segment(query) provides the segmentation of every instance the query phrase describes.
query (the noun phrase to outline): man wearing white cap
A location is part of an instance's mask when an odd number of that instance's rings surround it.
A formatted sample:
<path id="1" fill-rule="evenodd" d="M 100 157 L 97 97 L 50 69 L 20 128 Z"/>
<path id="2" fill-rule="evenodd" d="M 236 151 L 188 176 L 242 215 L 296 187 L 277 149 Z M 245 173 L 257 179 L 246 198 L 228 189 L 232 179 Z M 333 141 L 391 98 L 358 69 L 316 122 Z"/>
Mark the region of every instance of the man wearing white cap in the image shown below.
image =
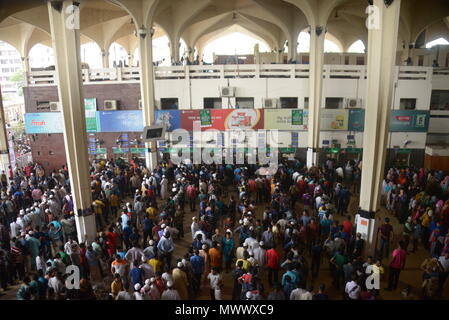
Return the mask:
<path id="1" fill-rule="evenodd" d="M 188 292 L 188 288 L 189 284 L 186 272 L 184 272 L 184 266 L 183 264 L 180 260 L 177 264 L 177 267 L 173 269 L 172 274 L 173 279 L 174 287 L 178 292 L 180 296 L 181 300 L 185 300 L 189 299 Z"/>
<path id="2" fill-rule="evenodd" d="M 181 300 L 180 296 L 177 290 L 173 288 L 173 282 L 169 281 L 168 281 L 166 285 L 167 285 L 167 289 L 162 293 L 161 300 Z"/>
<path id="3" fill-rule="evenodd" d="M 197 221 L 197 218 L 196 217 L 192 217 L 191 231 L 192 239 L 193 241 L 195 238 L 195 236 L 196 232 L 200 230 L 200 227 Z"/>
<path id="4" fill-rule="evenodd" d="M 168 191 L 168 180 L 164 174 L 162 177 L 161 183 L 160 181 L 161 187 L 161 196 L 162 200 L 166 200 L 167 199 L 169 194 Z"/>
<path id="5" fill-rule="evenodd" d="M 18 217 L 16 220 L 10 223 L 11 237 L 12 238 L 17 237 L 20 233 L 21 227 L 19 223 L 18 222 Z"/>
<path id="6" fill-rule="evenodd" d="M 244 252 L 248 250 L 248 244 L 246 243 L 244 243 L 243 246 L 237 248 L 236 251 L 236 257 L 237 261 L 239 259 L 243 259 L 244 257 Z"/>
<path id="7" fill-rule="evenodd" d="M 263 241 L 259 241 L 259 246 L 253 250 L 254 257 L 260 267 L 264 267 L 266 263 L 266 251 L 263 247 L 264 245 Z"/>
<path id="8" fill-rule="evenodd" d="M 154 277 L 155 274 L 152 266 L 148 264 L 148 259 L 144 256 L 143 255 L 141 259 L 142 263 L 139 267 L 143 272 L 143 275 L 145 279 L 149 279 L 153 277 Z"/>
<path id="9" fill-rule="evenodd" d="M 171 258 L 174 248 L 173 242 L 170 236 L 170 234 L 167 230 L 167 232 L 164 232 L 163 236 L 160 239 L 157 246 L 158 252 L 159 253 L 164 264 L 170 267 L 171 263 Z"/>
<path id="10" fill-rule="evenodd" d="M 144 300 L 142 295 L 140 291 L 141 289 L 141 285 L 138 283 L 137 282 L 134 286 L 134 296 L 135 300 Z"/>

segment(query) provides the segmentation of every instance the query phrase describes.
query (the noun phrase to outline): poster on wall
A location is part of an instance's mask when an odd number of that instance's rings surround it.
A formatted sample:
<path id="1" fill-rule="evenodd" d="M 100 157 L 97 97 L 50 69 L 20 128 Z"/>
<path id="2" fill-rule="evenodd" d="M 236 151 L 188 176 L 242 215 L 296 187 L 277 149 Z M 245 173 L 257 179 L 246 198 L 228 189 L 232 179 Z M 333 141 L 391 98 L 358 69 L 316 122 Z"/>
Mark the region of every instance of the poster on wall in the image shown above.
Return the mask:
<path id="1" fill-rule="evenodd" d="M 25 130 L 27 134 L 38 134 L 59 133 L 63 133 L 63 129 L 62 114 L 58 112 L 47 112 L 43 113 L 25 113 Z"/>
<path id="2" fill-rule="evenodd" d="M 211 110 L 211 124 L 210 128 L 222 131 L 225 130 L 236 130 L 259 129 L 263 129 L 264 125 L 263 114 L 263 110 L 255 109 L 223 109 L 221 110 Z"/>
<path id="3" fill-rule="evenodd" d="M 155 113 L 155 124 L 160 125 L 160 124 L 164 124 L 167 132 L 170 132 L 176 129 L 180 128 L 180 114 L 179 110 L 156 110 Z"/>
<path id="4" fill-rule="evenodd" d="M 212 125 L 211 114 L 210 110 L 200 110 L 200 115 L 201 127 L 209 127 Z"/>
<path id="5" fill-rule="evenodd" d="M 349 110 L 349 119 L 348 130 L 351 131 L 358 131 L 363 132 L 364 130 L 365 112 L 366 111 L 362 109 L 358 109 L 356 110 Z"/>
<path id="6" fill-rule="evenodd" d="M 96 98 L 85 98 L 84 100 L 85 112 L 86 124 L 86 128 L 87 132 L 96 132 L 98 131 L 97 124 L 97 107 Z"/>
<path id="7" fill-rule="evenodd" d="M 264 111 L 264 129 L 269 130 L 307 130 L 307 117 L 308 115 L 307 110 L 295 109 L 296 110 L 286 109 L 268 109 Z"/>
<path id="8" fill-rule="evenodd" d="M 390 125 L 390 132 L 427 132 L 429 124 L 429 111 L 404 110 L 394 110 L 391 112 Z"/>
<path id="9" fill-rule="evenodd" d="M 341 131 L 348 131 L 348 110 L 344 109 L 322 109 L 320 117 L 320 130 L 327 131 L 332 131 L 336 130 Z"/>
<path id="10" fill-rule="evenodd" d="M 98 114 L 99 124 L 99 128 L 101 132 L 142 132 L 144 127 L 143 124 L 142 110 L 124 110 L 122 111 L 100 111 Z"/>

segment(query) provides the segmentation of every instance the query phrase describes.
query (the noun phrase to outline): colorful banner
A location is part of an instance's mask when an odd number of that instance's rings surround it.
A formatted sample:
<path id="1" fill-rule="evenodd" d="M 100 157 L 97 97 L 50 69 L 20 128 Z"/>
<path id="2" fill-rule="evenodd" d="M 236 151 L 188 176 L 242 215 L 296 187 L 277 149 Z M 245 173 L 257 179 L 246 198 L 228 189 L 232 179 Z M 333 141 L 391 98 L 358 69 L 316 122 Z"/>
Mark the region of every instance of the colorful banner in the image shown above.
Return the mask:
<path id="1" fill-rule="evenodd" d="M 429 111 L 404 110 L 394 110 L 391 112 L 390 125 L 390 132 L 427 132 L 429 124 Z"/>
<path id="2" fill-rule="evenodd" d="M 348 130 L 351 131 L 357 131 L 362 132 L 364 131 L 365 111 L 364 109 L 356 109 L 352 110 L 349 110 L 349 119 Z"/>
<path id="3" fill-rule="evenodd" d="M 98 131 L 97 124 L 97 109 L 96 98 L 85 98 L 84 100 L 85 112 L 86 124 L 86 128 L 87 132 L 96 132 Z"/>
<path id="4" fill-rule="evenodd" d="M 333 131 L 337 130 L 340 131 L 348 131 L 348 109 L 321 109 L 320 122 L 320 130 L 325 131 Z"/>
<path id="5" fill-rule="evenodd" d="M 47 112 L 43 113 L 25 113 L 25 129 L 27 134 L 38 134 L 59 133 L 63 133 L 63 129 L 62 114 L 58 112 Z"/>
<path id="6" fill-rule="evenodd" d="M 98 111 L 98 121 L 100 132 L 142 132 L 144 127 L 143 122 L 143 116 L 141 110 L 126 110 L 121 111 Z"/>
<path id="7" fill-rule="evenodd" d="M 292 115 L 291 117 L 292 121 L 292 125 L 295 126 L 299 126 L 303 125 L 303 117 L 302 110 L 294 109 L 291 110 Z"/>
<path id="8" fill-rule="evenodd" d="M 208 127 L 212 125 L 211 114 L 210 110 L 200 110 L 200 116 L 201 126 L 204 127 Z"/>
<path id="9" fill-rule="evenodd" d="M 223 109 L 219 110 L 211 110 L 211 124 L 210 128 L 222 131 L 229 130 L 263 129 L 264 125 L 264 117 L 263 110 L 255 109 Z M 208 128 L 204 128 L 205 131 Z"/>
<path id="10" fill-rule="evenodd" d="M 167 132 L 174 131 L 172 130 L 178 129 L 181 127 L 180 120 L 180 111 L 178 110 L 156 110 L 155 113 L 155 124 L 164 124 Z"/>
<path id="11" fill-rule="evenodd" d="M 299 109 L 295 110 L 287 109 L 265 109 L 264 112 L 264 130 L 307 130 L 308 110 L 303 110 Z M 295 114 L 295 125 L 292 117 L 294 113 L 293 111 L 298 111 Z M 298 124 L 301 119 L 302 117 L 302 125 Z"/>

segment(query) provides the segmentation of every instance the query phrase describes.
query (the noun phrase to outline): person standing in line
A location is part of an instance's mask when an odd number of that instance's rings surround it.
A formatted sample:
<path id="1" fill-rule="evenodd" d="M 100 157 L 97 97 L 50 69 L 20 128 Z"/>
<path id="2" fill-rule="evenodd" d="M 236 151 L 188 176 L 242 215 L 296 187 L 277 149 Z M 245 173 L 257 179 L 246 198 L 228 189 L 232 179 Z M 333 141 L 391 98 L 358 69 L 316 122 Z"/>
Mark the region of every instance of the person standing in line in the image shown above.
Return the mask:
<path id="1" fill-rule="evenodd" d="M 398 285 L 400 273 L 405 267 L 407 253 L 404 249 L 405 246 L 403 241 L 400 241 L 398 247 L 392 253 L 392 259 L 389 266 L 389 282 L 388 286 L 385 290 L 389 291 L 396 290 Z"/>
<path id="2" fill-rule="evenodd" d="M 210 281 L 210 292 L 211 300 L 216 300 L 216 297 L 215 292 L 217 289 L 220 290 L 220 285 L 222 278 L 220 274 L 219 273 L 219 269 L 216 267 L 212 267 L 212 271 L 213 272 L 209 273 L 208 278 Z"/>

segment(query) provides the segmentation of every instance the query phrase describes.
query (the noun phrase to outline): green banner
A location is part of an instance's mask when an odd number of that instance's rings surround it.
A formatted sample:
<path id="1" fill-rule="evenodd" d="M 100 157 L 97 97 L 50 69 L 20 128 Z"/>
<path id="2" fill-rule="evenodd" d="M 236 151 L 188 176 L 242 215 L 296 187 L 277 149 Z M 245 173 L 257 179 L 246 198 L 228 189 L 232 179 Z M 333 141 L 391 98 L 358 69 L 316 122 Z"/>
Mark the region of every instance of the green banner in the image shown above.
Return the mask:
<path id="1" fill-rule="evenodd" d="M 85 98 L 84 101 L 85 110 L 86 128 L 87 132 L 97 132 L 97 109 L 96 98 Z"/>
<path id="2" fill-rule="evenodd" d="M 352 110 L 349 110 L 349 117 L 348 130 L 351 131 L 357 131 L 362 132 L 364 131 L 365 111 L 364 109 L 356 109 Z"/>
<path id="3" fill-rule="evenodd" d="M 124 154 L 129 152 L 129 149 L 127 148 L 112 147 L 113 154 Z"/>
<path id="4" fill-rule="evenodd" d="M 429 111 L 404 110 L 394 110 L 391 112 L 390 125 L 390 132 L 427 132 L 429 124 Z"/>
<path id="5" fill-rule="evenodd" d="M 325 148 L 322 150 L 326 153 L 338 153 L 340 152 L 340 148 Z"/>
<path id="6" fill-rule="evenodd" d="M 200 116 L 201 126 L 211 126 L 212 124 L 211 114 L 210 110 L 200 110 Z"/>
<path id="7" fill-rule="evenodd" d="M 107 149 L 105 148 L 97 148 L 96 150 L 96 154 L 107 154 Z"/>
<path id="8" fill-rule="evenodd" d="M 347 148 L 343 150 L 347 153 L 361 153 L 362 151 L 362 149 L 360 148 Z"/>
<path id="9" fill-rule="evenodd" d="M 145 153 L 146 149 L 147 148 L 130 148 L 131 153 L 134 154 L 140 154 Z"/>
<path id="10" fill-rule="evenodd" d="M 293 126 L 298 125 L 303 125 L 303 114 L 302 110 L 298 110 L 294 109 L 290 111 L 292 111 L 292 115 L 291 120 L 292 118 L 292 124 Z"/>

